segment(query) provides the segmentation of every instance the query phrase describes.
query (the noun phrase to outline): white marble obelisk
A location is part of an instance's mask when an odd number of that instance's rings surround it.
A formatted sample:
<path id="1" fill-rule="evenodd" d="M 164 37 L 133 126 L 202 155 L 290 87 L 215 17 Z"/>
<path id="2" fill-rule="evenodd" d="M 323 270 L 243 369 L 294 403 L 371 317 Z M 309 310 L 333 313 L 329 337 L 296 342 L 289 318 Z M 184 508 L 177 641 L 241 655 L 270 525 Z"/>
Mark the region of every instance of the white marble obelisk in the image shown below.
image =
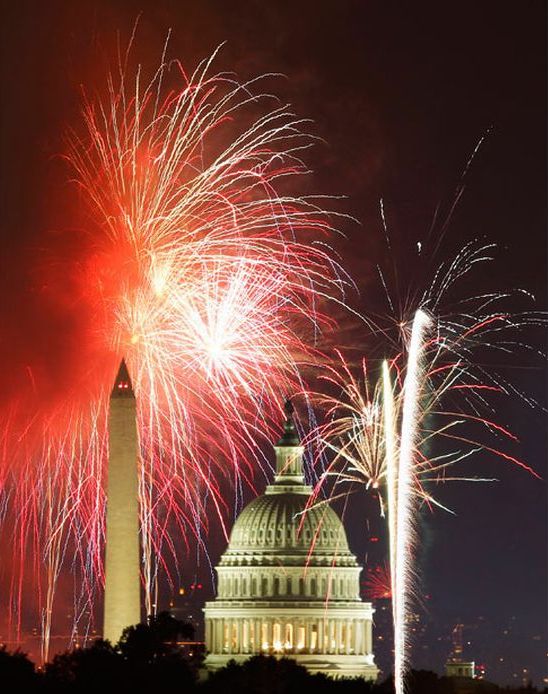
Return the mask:
<path id="1" fill-rule="evenodd" d="M 140 557 L 139 534 L 138 467 L 138 441 L 135 397 L 126 364 L 122 359 L 111 396 L 108 422 L 109 432 L 109 452 L 107 474 L 107 498 L 104 616 L 103 637 L 114 644 L 119 640 L 124 629 L 141 621 Z"/>

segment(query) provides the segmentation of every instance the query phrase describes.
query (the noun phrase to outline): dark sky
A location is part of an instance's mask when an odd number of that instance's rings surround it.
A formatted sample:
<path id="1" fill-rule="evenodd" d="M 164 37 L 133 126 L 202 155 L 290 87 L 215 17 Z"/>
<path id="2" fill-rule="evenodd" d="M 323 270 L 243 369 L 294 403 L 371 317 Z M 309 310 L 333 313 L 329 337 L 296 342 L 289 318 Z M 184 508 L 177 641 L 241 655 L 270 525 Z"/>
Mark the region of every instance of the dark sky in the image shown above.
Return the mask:
<path id="1" fill-rule="evenodd" d="M 79 84 L 97 79 L 101 56 L 110 50 L 116 28 L 126 38 L 137 15 L 142 12 L 137 44 L 139 55 L 156 63 L 168 28 L 173 28 L 170 52 L 190 68 L 226 40 L 217 67 L 236 70 L 242 79 L 264 72 L 284 72 L 275 89 L 298 113 L 315 120 L 314 131 L 325 140 L 310 157 L 313 189 L 349 196 L 344 208 L 362 223 L 345 227 L 348 239 L 337 246 L 363 293 L 355 301 L 365 310 L 375 310 L 374 266 L 383 252 L 378 200 L 383 197 L 394 242 L 404 256 L 423 238 L 437 205 L 449 205 L 466 162 L 479 138 L 489 133 L 467 177 L 465 194 L 452 221 L 448 245 L 485 235 L 501 246 L 488 278 L 503 287 L 524 286 L 539 296 L 538 308 L 546 307 L 546 8 L 542 0 L 432 2 L 351 1 L 307 2 L 219 1 L 186 2 L 179 0 L 45 2 L 2 2 L 1 32 L 0 175 L 1 275 L 0 354 L 6 375 L 1 401 L 5 402 L 26 382 L 25 364 L 32 362 L 45 380 L 55 381 L 72 361 L 77 320 L 70 302 L 60 306 L 40 295 L 40 257 L 54 258 L 60 268 L 79 254 L 66 241 L 62 226 L 72 213 L 65 183 L 66 173 L 58 157 L 63 129 L 78 118 Z M 481 616 L 490 623 L 489 642 L 478 645 L 495 680 L 510 681 L 512 673 L 497 662 L 500 654 L 530 669 L 538 683 L 545 674 L 547 591 L 546 483 L 487 459 L 484 473 L 501 479 L 495 486 L 463 485 L 439 493 L 459 515 L 424 515 L 423 530 L 424 591 L 431 595 L 427 616 L 433 631 L 424 637 L 433 640 L 459 618 L 472 625 Z M 520 454 L 544 476 L 546 457 L 546 417 L 513 403 L 500 414 L 523 439 Z M 520 385 L 545 402 L 545 377 L 542 370 L 525 369 L 516 377 Z M 359 514 L 352 513 L 349 531 L 356 551 L 366 552 Z M 440 670 L 441 663 L 417 644 L 415 664 Z M 55 276 L 63 293 L 62 271 Z"/>

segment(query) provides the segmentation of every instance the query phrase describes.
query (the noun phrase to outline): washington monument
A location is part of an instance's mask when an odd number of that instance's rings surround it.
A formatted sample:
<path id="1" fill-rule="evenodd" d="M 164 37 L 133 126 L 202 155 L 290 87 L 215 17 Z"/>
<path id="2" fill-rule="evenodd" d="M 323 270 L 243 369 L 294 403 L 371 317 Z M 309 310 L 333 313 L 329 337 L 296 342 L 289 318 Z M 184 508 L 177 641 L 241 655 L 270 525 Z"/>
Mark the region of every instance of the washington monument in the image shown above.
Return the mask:
<path id="1" fill-rule="evenodd" d="M 136 414 L 136 401 L 126 364 L 122 359 L 111 396 L 108 423 L 109 443 L 107 477 L 107 499 L 104 612 L 103 637 L 115 644 L 119 639 L 124 629 L 141 621 L 138 480 L 138 440 Z"/>

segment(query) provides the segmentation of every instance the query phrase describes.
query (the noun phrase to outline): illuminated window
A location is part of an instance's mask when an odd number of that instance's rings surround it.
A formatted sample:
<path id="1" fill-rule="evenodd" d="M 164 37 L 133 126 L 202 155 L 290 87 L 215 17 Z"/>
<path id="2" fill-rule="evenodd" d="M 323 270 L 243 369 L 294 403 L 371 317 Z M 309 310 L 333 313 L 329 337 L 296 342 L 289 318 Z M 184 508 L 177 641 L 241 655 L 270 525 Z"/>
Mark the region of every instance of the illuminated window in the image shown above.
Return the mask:
<path id="1" fill-rule="evenodd" d="M 293 624 L 288 622 L 285 626 L 284 643 L 284 647 L 287 649 L 292 649 L 294 641 L 293 640 Z"/>
<path id="2" fill-rule="evenodd" d="M 282 647 L 281 634 L 281 626 L 279 622 L 275 622 L 273 626 L 273 635 L 272 644 L 275 651 L 280 651 Z"/>
<path id="3" fill-rule="evenodd" d="M 242 626 L 242 642 L 239 649 L 241 653 L 242 652 L 246 653 L 249 649 L 250 638 L 249 633 L 249 626 L 248 622 L 244 619 Z"/>
<path id="4" fill-rule="evenodd" d="M 310 641 L 310 650 L 312 651 L 317 649 L 318 645 L 318 632 L 317 625 L 315 624 L 311 626 Z"/>
<path id="5" fill-rule="evenodd" d="M 301 625 L 298 626 L 297 635 L 297 649 L 303 649 L 305 645 L 305 627 Z"/>
<path id="6" fill-rule="evenodd" d="M 232 621 L 231 638 L 232 649 L 234 652 L 237 648 L 238 644 L 238 624 Z"/>

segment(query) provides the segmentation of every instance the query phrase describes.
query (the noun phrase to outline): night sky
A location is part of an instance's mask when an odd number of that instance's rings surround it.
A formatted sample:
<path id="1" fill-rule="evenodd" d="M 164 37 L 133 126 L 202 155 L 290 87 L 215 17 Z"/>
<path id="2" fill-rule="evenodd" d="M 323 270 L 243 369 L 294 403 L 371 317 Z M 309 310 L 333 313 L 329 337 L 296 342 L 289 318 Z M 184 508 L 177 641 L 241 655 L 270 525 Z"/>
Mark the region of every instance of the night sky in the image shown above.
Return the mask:
<path id="1" fill-rule="evenodd" d="M 360 221 L 344 223 L 346 238 L 335 243 L 360 290 L 351 301 L 363 311 L 383 311 L 375 268 L 385 252 L 378 202 L 383 199 L 394 247 L 409 276 L 413 275 L 416 243 L 424 238 L 437 206 L 446 209 L 452 202 L 464 168 L 480 137 L 487 136 L 466 177 L 465 191 L 451 222 L 446 244 L 455 248 L 468 239 L 484 236 L 498 243 L 497 261 L 482 280 L 500 287 L 523 287 L 537 295 L 537 308 L 546 309 L 546 8 L 542 0 L 407 3 L 386 1 L 276 2 L 91 1 L 42 3 L 23 0 L 1 4 L 0 198 L 1 255 L 0 350 L 4 383 L 0 403 L 5 406 L 16 393 L 30 387 L 26 366 L 30 363 L 51 394 L 77 365 L 78 314 L 70 300 L 57 301 L 71 289 L 62 267 L 81 258 L 82 249 L 72 246 L 65 231 L 74 221 L 74 208 L 60 154 L 64 128 L 79 118 L 80 85 L 101 77 L 102 58 L 112 49 L 117 28 L 126 40 L 136 17 L 141 13 L 136 45 L 140 58 L 157 63 L 167 31 L 171 27 L 170 53 L 190 68 L 225 41 L 216 68 L 234 70 L 242 80 L 264 72 L 284 73 L 275 83 L 275 93 L 292 104 L 299 115 L 314 119 L 313 132 L 323 139 L 307 159 L 314 172 L 308 184 L 312 189 L 348 197 L 340 207 Z M 525 666 L 539 685 L 546 673 L 547 551 L 545 482 L 486 457 L 481 462 L 481 475 L 500 479 L 495 485 L 455 485 L 441 489 L 438 496 L 458 514 L 424 513 L 421 520 L 423 588 L 425 633 L 414 646 L 413 665 L 441 671 L 451 626 L 459 619 L 469 626 L 470 657 L 487 664 L 487 677 L 510 684 Z M 513 401 L 502 405 L 497 417 L 520 435 L 520 456 L 545 477 L 546 459 L 546 416 Z M 356 494 L 347 518 L 351 543 L 361 560 L 380 551 L 367 545 L 361 503 L 375 525 L 375 505 Z M 512 372 L 514 380 L 543 404 L 547 401 L 542 361 L 530 359 Z M 224 547 L 213 531 L 211 555 L 214 562 Z"/>

